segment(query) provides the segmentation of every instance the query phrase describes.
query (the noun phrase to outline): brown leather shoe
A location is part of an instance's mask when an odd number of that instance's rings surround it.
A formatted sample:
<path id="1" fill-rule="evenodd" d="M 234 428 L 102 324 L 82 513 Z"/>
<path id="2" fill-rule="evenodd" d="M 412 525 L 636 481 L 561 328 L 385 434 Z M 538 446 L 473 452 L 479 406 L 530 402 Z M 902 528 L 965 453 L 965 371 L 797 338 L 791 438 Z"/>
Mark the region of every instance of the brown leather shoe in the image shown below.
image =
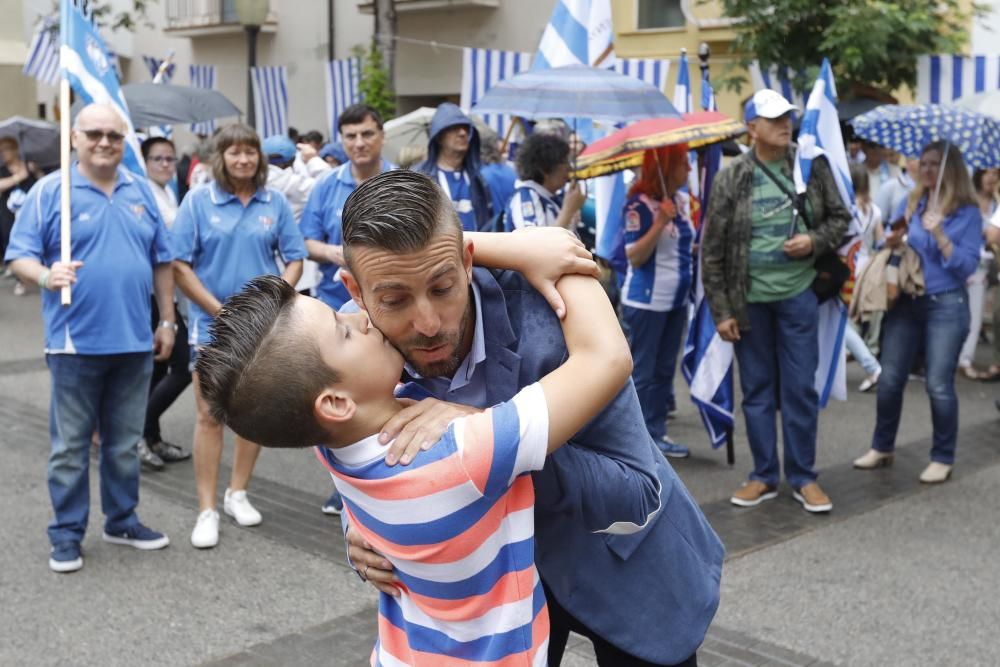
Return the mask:
<path id="1" fill-rule="evenodd" d="M 829 512 L 833 506 L 832 502 L 816 482 L 812 482 L 794 491 L 793 496 L 803 507 L 807 512 L 818 513 Z"/>
<path id="2" fill-rule="evenodd" d="M 741 507 L 753 507 L 758 505 L 765 500 L 774 499 L 777 495 L 776 487 L 772 487 L 756 480 L 749 480 L 742 485 L 731 497 L 731 503 Z"/>

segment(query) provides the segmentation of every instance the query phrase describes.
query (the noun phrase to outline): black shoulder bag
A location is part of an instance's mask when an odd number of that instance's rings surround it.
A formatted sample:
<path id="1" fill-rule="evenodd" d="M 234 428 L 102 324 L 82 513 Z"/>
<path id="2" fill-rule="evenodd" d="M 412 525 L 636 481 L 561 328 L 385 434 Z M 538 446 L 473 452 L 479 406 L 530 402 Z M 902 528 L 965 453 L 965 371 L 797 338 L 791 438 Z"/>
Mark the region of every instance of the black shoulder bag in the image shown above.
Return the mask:
<path id="1" fill-rule="evenodd" d="M 846 281 L 850 278 L 850 268 L 840 259 L 835 250 L 829 250 L 815 258 L 814 267 L 816 275 L 811 286 L 820 304 L 838 295 Z M 811 226 L 811 219 L 805 205 L 806 193 L 796 194 L 783 182 L 768 169 L 751 149 L 751 156 L 754 162 L 763 172 L 782 192 L 792 202 L 793 208 L 792 222 L 789 229 L 788 239 L 795 235 L 799 215 L 806 223 L 807 228 Z"/>

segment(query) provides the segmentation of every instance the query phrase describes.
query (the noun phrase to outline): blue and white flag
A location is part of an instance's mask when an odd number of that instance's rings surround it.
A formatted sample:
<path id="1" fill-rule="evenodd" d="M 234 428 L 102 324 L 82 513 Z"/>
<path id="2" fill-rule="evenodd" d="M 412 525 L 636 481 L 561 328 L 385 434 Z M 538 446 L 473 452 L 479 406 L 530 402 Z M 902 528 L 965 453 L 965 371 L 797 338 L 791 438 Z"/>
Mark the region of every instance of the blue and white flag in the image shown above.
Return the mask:
<path id="1" fill-rule="evenodd" d="M 533 69 L 546 69 L 580 64 L 590 66 L 611 68 L 615 63 L 613 40 L 614 35 L 610 0 L 556 0 L 552 15 L 543 33 L 533 64 Z"/>
<path id="2" fill-rule="evenodd" d="M 508 78 L 531 68 L 532 57 L 530 53 L 476 48 L 463 48 L 463 66 L 460 107 L 467 113 L 491 87 Z M 482 114 L 483 121 L 501 137 L 505 137 L 514 117 L 504 114 Z"/>
<path id="3" fill-rule="evenodd" d="M 920 104 L 948 103 L 954 100 L 984 92 L 1000 89 L 1000 53 L 967 56 L 955 55 L 940 55 L 920 56 L 917 63 L 917 79 L 916 102 Z"/>
<path id="4" fill-rule="evenodd" d="M 161 74 L 161 68 L 165 60 L 149 56 L 143 55 L 142 59 L 147 68 L 154 83 L 170 83 L 176 68 L 173 62 L 169 62 Z"/>
<path id="5" fill-rule="evenodd" d="M 266 66 L 251 68 L 251 77 L 253 84 L 253 93 L 256 122 L 256 130 L 262 139 L 268 137 L 276 135 L 286 135 L 288 130 L 288 113 L 287 70 L 286 66 Z"/>
<path id="6" fill-rule="evenodd" d="M 673 98 L 673 105 L 682 114 L 694 112 L 688 60 L 686 51 L 682 51 L 678 65 L 678 71 Z M 688 176 L 687 191 L 693 196 L 701 200 L 701 194 L 699 185 L 698 152 L 691 150 L 688 154 L 688 158 L 691 169 Z"/>
<path id="7" fill-rule="evenodd" d="M 796 72 L 787 67 L 772 66 L 766 69 L 762 68 L 758 61 L 754 61 L 748 66 L 751 77 L 751 84 L 755 92 L 764 89 L 769 89 L 779 93 L 793 104 L 801 108 L 804 102 L 803 95 L 795 89 L 794 82 L 797 76 Z"/>
<path id="8" fill-rule="evenodd" d="M 654 86 L 663 93 L 666 89 L 667 81 L 671 66 L 671 61 L 667 59 L 636 59 L 616 58 L 614 69 L 620 74 L 641 80 Z"/>
<path id="9" fill-rule="evenodd" d="M 797 193 L 805 192 L 811 173 L 812 161 L 819 156 L 825 157 L 833 173 L 843 203 L 852 213 L 852 222 L 846 234 L 854 239 L 862 232 L 857 214 L 854 193 L 837 111 L 837 93 L 830 63 L 824 58 L 820 72 L 808 100 L 800 129 L 794 169 L 794 177 Z M 847 308 L 839 298 L 833 298 L 820 305 L 818 326 L 819 344 L 819 360 L 815 381 L 821 407 L 825 407 L 830 399 L 846 400 L 846 359 L 844 351 L 844 336 L 847 324 Z"/>
<path id="10" fill-rule="evenodd" d="M 190 86 L 203 89 L 214 89 L 216 69 L 214 65 L 195 65 L 193 64 L 189 66 L 189 72 Z M 191 131 L 197 135 L 206 136 L 211 136 L 215 131 L 215 120 L 205 121 L 206 122 L 195 123 L 190 126 Z"/>
<path id="11" fill-rule="evenodd" d="M 25 75 L 30 76 L 46 84 L 53 86 L 57 85 L 59 81 L 59 45 L 52 21 L 46 20 L 35 33 L 29 46 L 28 55 L 22 71 Z"/>
<path id="12" fill-rule="evenodd" d="M 326 68 L 326 93 L 329 134 L 331 141 L 339 141 L 338 119 L 346 108 L 361 101 L 361 97 L 359 88 L 361 63 L 359 58 L 347 58 L 329 61 Z"/>
<path id="13" fill-rule="evenodd" d="M 122 163 L 125 168 L 144 177 L 146 172 L 141 156 L 139 145 L 119 82 L 112 55 L 99 35 L 95 26 L 71 0 L 61 0 L 61 18 L 60 33 L 61 37 L 60 60 L 63 74 L 84 104 L 96 103 L 109 105 L 117 111 L 127 129 Z"/>
<path id="14" fill-rule="evenodd" d="M 696 261 L 694 271 L 694 297 L 681 366 L 683 374 L 690 387 L 690 393 L 708 433 L 712 445 L 715 449 L 725 443 L 727 434 L 734 429 L 733 344 L 723 341 L 717 330 L 703 288 L 700 264 Z M 702 205 L 702 224 L 695 242 L 699 244 L 708 217 L 708 200 L 712 182 L 721 165 L 721 146 L 714 145 L 705 150 L 704 167 L 701 177 L 701 190 L 704 194 Z M 701 108 L 707 111 L 717 110 L 715 96 L 706 72 L 702 79 Z"/>

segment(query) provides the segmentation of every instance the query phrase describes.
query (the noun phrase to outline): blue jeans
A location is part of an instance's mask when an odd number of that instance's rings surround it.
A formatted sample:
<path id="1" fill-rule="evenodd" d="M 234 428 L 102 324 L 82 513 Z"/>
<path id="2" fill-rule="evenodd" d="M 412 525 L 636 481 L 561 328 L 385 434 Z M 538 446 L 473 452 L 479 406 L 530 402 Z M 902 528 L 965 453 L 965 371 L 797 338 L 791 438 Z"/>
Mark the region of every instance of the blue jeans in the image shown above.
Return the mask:
<path id="1" fill-rule="evenodd" d="M 818 476 L 814 470 L 818 413 L 818 395 L 814 385 L 818 359 L 817 319 L 818 313 L 816 296 L 810 288 L 796 296 L 775 302 L 746 304 L 751 329 L 740 332 L 741 338 L 735 346 L 743 397 L 742 405 L 754 466 L 749 478 L 775 487 L 781 479 L 777 451 L 776 413 L 780 404 L 784 453 L 784 474 L 790 485 L 797 489 L 815 480 Z"/>
<path id="2" fill-rule="evenodd" d="M 959 418 L 959 407 L 954 381 L 960 351 L 970 326 L 970 317 L 965 288 L 960 288 L 946 292 L 914 298 L 904 295 L 886 315 L 883 325 L 882 366 L 883 370 L 878 388 L 876 425 L 871 448 L 881 452 L 891 452 L 894 448 L 908 375 L 922 341 L 925 349 L 926 387 L 930 402 L 933 430 L 932 461 L 950 465 L 954 462 Z"/>
<path id="3" fill-rule="evenodd" d="M 880 365 L 878 361 L 869 349 L 860 335 L 852 322 L 848 322 L 845 331 L 845 335 L 844 342 L 847 349 L 863 368 L 867 376 L 871 376 L 880 370 Z"/>
<path id="4" fill-rule="evenodd" d="M 661 312 L 623 306 L 623 315 L 629 329 L 629 341 L 633 358 L 633 379 L 647 429 L 656 442 L 666 434 L 666 416 L 669 408 L 675 407 L 673 381 L 687 317 L 687 308 L 683 307 Z"/>
<path id="5" fill-rule="evenodd" d="M 85 355 L 59 354 L 46 356 L 52 382 L 50 414 L 51 451 L 48 464 L 48 486 L 55 517 L 47 529 L 52 545 L 64 542 L 81 542 L 86 530 L 90 506 L 89 465 L 92 432 L 98 429 L 100 436 L 100 491 L 106 532 L 118 532 L 139 523 L 135 511 L 139 498 L 139 464 L 137 444 L 142 435 L 152 364 L 152 352 L 114 355 Z"/>

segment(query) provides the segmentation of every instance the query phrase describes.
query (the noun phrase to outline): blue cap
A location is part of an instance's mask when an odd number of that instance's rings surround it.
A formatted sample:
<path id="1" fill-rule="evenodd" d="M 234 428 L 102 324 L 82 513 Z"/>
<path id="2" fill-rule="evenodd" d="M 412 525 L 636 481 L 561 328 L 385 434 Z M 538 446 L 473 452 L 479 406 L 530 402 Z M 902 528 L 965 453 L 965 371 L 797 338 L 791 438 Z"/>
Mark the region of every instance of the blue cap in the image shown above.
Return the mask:
<path id="1" fill-rule="evenodd" d="M 342 143 L 338 142 L 329 142 L 322 147 L 318 154 L 320 158 L 326 159 L 327 157 L 331 157 L 341 164 L 347 163 L 349 159 L 343 147 Z"/>
<path id="2" fill-rule="evenodd" d="M 294 160 L 296 153 L 296 147 L 290 138 L 284 135 L 273 135 L 265 139 L 262 146 L 262 152 L 270 158 L 273 155 L 280 156 L 282 162 L 288 162 Z"/>

